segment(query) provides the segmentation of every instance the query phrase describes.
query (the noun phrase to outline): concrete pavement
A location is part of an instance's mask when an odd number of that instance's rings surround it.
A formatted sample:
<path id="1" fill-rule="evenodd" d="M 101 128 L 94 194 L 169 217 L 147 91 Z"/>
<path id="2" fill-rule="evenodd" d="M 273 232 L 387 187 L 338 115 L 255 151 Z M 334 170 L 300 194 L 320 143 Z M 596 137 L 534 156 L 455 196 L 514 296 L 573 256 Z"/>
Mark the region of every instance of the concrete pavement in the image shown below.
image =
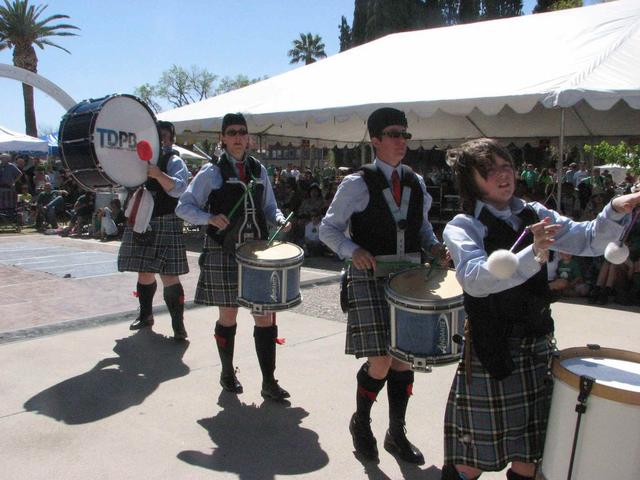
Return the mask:
<path id="1" fill-rule="evenodd" d="M 259 394 L 261 376 L 252 340 L 252 320 L 247 310 L 240 310 L 235 363 L 245 392 L 238 396 L 222 393 L 218 383 L 220 365 L 212 335 L 216 308 L 190 308 L 185 316 L 190 343 L 177 343 L 172 340 L 168 313 L 157 313 L 154 331 L 129 332 L 127 318 L 116 318 L 105 324 L 89 323 L 90 328 L 60 329 L 54 334 L 0 344 L 0 436 L 3 440 L 0 455 L 3 479 L 254 479 L 265 480 L 289 478 L 330 479 L 393 479 L 438 480 L 442 457 L 442 416 L 455 365 L 440 367 L 429 374 L 416 374 L 414 394 L 408 413 L 409 438 L 424 451 L 428 463 L 420 468 L 398 462 L 381 448 L 387 421 L 387 398 L 383 390 L 373 410 L 373 428 L 381 449 L 379 465 L 364 464 L 355 459 L 347 425 L 355 404 L 355 374 L 361 362 L 344 355 L 344 317 L 329 319 L 309 316 L 299 311 L 278 313 L 279 335 L 287 340 L 278 350 L 277 378 L 292 395 L 289 405 L 263 401 Z M 553 306 L 559 349 L 599 342 L 603 346 L 637 350 L 640 340 L 640 317 L 635 309 L 621 310 L 558 302 Z M 483 474 L 488 479 L 505 478 L 503 473 Z M 85 295 L 82 290 L 73 290 L 73 295 Z"/>

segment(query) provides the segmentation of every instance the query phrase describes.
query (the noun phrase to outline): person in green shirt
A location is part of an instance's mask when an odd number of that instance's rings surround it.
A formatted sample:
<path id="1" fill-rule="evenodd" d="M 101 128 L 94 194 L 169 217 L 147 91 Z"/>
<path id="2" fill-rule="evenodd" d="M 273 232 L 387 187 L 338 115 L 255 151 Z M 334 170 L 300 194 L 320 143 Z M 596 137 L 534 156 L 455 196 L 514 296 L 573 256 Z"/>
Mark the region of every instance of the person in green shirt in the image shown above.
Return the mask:
<path id="1" fill-rule="evenodd" d="M 560 259 L 557 268 L 557 278 L 548 284 L 552 291 L 557 292 L 562 296 L 569 297 L 584 297 L 588 295 L 589 291 L 589 285 L 585 283 L 579 262 L 570 254 L 562 252 L 558 252 Z"/>

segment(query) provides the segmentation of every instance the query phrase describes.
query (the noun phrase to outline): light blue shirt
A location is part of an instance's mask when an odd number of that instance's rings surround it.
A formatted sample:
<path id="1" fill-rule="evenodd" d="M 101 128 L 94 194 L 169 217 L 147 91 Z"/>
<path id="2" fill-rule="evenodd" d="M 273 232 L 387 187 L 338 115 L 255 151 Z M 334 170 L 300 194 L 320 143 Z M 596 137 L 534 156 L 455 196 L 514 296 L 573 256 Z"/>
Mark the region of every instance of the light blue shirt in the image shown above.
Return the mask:
<path id="1" fill-rule="evenodd" d="M 459 214 L 446 225 L 443 234 L 444 241 L 450 253 L 456 269 L 456 276 L 464 291 L 475 297 L 484 297 L 522 284 L 540 270 L 541 264 L 535 260 L 532 245 L 528 246 L 516 253 L 519 261 L 518 268 L 512 277 L 500 280 L 490 273 L 487 266 L 488 255 L 484 248 L 484 239 L 488 232 L 487 227 L 478 220 L 482 208 L 487 207 L 492 214 L 510 224 L 516 231 L 522 222 L 517 215 L 528 205 L 522 199 L 513 197 L 508 208 L 504 210 L 498 210 L 480 201 L 477 202 L 474 216 Z M 528 203 L 534 209 L 540 219 L 550 218 L 552 224 L 563 225 L 555 237 L 555 242 L 550 249 L 564 252 L 579 256 L 597 256 L 602 255 L 607 245 L 612 241 L 618 240 L 625 228 L 623 224 L 627 216 L 616 212 L 610 202 L 592 222 L 576 222 L 536 202 Z"/>
<path id="2" fill-rule="evenodd" d="M 351 258 L 354 252 L 359 247 L 348 235 L 351 215 L 364 211 L 369 202 L 369 192 L 363 177 L 356 174 L 352 174 L 345 177 L 338 187 L 333 200 L 320 226 L 320 240 L 342 258 Z M 424 196 L 423 207 L 423 223 L 420 231 L 422 247 L 428 252 L 435 245 L 439 243 L 433 231 L 433 227 L 428 220 L 428 213 L 432 203 L 432 197 L 427 193 L 423 178 L 418 174 L 418 180 Z M 397 169 L 401 175 L 401 163 L 395 168 L 376 158 L 374 163 L 383 173 L 390 185 L 392 172 Z M 372 232 L 378 226 L 372 225 Z"/>
<path id="3" fill-rule="evenodd" d="M 203 209 L 212 191 L 222 188 L 223 178 L 220 169 L 217 165 L 209 163 L 200 169 L 180 198 L 176 210 L 177 215 L 188 222 L 195 225 L 206 225 L 213 214 Z M 262 202 L 265 216 L 268 221 L 274 224 L 281 224 L 286 219 L 277 206 L 272 187 L 269 181 L 266 168 L 261 164 L 260 181 L 264 186 Z"/>
<path id="4" fill-rule="evenodd" d="M 184 161 L 178 155 L 173 155 L 169 160 L 167 164 L 166 173 L 174 182 L 174 187 L 165 193 L 172 197 L 177 198 L 187 189 L 189 178 L 189 171 Z"/>

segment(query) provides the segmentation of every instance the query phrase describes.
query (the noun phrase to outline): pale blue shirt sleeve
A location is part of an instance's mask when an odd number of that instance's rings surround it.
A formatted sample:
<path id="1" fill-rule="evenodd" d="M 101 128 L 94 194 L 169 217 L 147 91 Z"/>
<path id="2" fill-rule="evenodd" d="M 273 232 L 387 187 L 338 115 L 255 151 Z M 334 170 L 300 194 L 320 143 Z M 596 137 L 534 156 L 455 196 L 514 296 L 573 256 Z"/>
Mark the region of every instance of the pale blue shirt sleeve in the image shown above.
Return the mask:
<path id="1" fill-rule="evenodd" d="M 363 178 L 359 175 L 347 175 L 338 187 L 331 204 L 321 222 L 319 232 L 320 240 L 324 243 L 333 251 L 342 258 L 351 258 L 355 250 L 360 247 L 348 236 L 350 218 L 353 214 L 364 210 L 369 201 L 369 193 Z"/>
<path id="2" fill-rule="evenodd" d="M 222 185 L 222 177 L 218 167 L 210 163 L 201 168 L 179 199 L 176 209 L 176 215 L 188 222 L 195 225 L 206 225 L 212 215 L 203 209 L 213 189 L 219 189 Z"/>
<path id="3" fill-rule="evenodd" d="M 451 254 L 456 270 L 456 276 L 464 291 L 475 297 L 482 297 L 518 286 L 537 273 L 542 266 L 535 260 L 532 245 L 526 247 L 517 253 L 518 267 L 512 278 L 498 279 L 489 272 L 487 264 L 488 255 L 484 248 L 484 241 L 487 231 L 485 226 L 477 219 L 469 215 L 456 215 L 446 226 L 443 234 L 445 243 Z M 562 225 L 555 238 L 552 250 L 564 252 L 579 256 L 601 256 L 609 242 L 617 240 L 623 231 L 625 215 L 616 213 L 609 203 L 593 222 L 576 222 L 535 202 L 531 204 L 540 219 L 548 216 L 553 223 Z"/>
<path id="4" fill-rule="evenodd" d="M 429 212 L 432 205 L 432 197 L 427 191 L 425 183 L 422 176 L 418 175 L 419 183 L 423 193 L 423 223 L 420 231 L 421 237 L 421 244 L 425 251 L 429 252 L 432 247 L 440 243 L 436 236 L 432 225 L 429 220 Z"/>
<path id="5" fill-rule="evenodd" d="M 170 196 L 175 198 L 179 197 L 186 191 L 189 180 L 189 171 L 184 161 L 178 155 L 173 155 L 170 159 L 167 165 L 167 170 L 166 174 L 174 181 L 174 187 L 166 193 Z"/>

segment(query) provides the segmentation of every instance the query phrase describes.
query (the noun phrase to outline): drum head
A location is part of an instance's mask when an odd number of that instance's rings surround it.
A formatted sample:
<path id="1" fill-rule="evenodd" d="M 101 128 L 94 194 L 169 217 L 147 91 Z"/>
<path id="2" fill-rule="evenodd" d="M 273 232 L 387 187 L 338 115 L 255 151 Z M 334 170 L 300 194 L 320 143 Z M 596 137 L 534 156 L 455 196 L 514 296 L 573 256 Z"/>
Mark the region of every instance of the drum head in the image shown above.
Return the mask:
<path id="1" fill-rule="evenodd" d="M 107 100 L 99 111 L 92 130 L 92 141 L 100 166 L 111 179 L 119 185 L 132 188 L 142 185 L 147 179 L 147 162 L 139 158 L 136 147 L 139 142 L 145 141 L 150 144 L 153 154 L 151 163 L 156 164 L 160 153 L 160 141 L 155 118 L 153 114 L 146 105 L 133 96 L 123 95 L 114 95 Z"/>
<path id="2" fill-rule="evenodd" d="M 254 241 L 243 244 L 238 248 L 237 256 L 248 260 L 254 262 L 269 264 L 276 263 L 286 263 L 302 257 L 304 253 L 302 249 L 297 245 L 291 243 L 276 241 L 269 246 L 267 241 L 262 240 L 260 241 Z"/>
<path id="3" fill-rule="evenodd" d="M 412 300 L 418 303 L 431 302 L 436 303 L 462 296 L 463 291 L 455 276 L 455 271 L 427 266 L 420 266 L 399 273 L 391 277 L 388 284 L 388 290 L 395 296 L 408 300 Z"/>
<path id="4" fill-rule="evenodd" d="M 554 376 L 577 388 L 581 376 L 585 375 L 596 379 L 592 392 L 593 395 L 624 403 L 640 405 L 640 354 L 622 350 L 602 348 L 594 350 L 585 347 L 581 348 L 574 348 L 560 351 L 552 369 Z"/>

